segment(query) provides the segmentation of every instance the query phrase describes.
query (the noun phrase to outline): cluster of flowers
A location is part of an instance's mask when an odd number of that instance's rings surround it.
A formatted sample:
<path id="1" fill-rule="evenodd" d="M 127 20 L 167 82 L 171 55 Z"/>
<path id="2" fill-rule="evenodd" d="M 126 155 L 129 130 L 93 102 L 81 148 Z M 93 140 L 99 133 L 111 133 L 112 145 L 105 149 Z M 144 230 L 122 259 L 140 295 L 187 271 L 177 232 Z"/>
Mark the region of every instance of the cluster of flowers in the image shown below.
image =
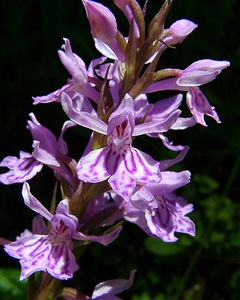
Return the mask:
<path id="1" fill-rule="evenodd" d="M 24 279 L 37 271 L 43 271 L 58 279 L 70 279 L 78 269 L 76 249 L 94 241 L 102 244 L 107 245 L 116 239 L 121 229 L 123 219 L 136 224 L 149 235 L 167 242 L 177 241 L 175 231 L 195 236 L 195 224 L 186 216 L 194 207 L 175 193 L 176 189 L 189 183 L 190 179 L 190 172 L 186 170 L 180 172 L 168 171 L 169 168 L 183 160 L 188 150 L 188 146 L 174 145 L 165 134 L 170 130 L 183 130 L 198 123 L 207 127 L 203 116 L 207 115 L 220 123 L 219 116 L 198 87 L 211 81 L 225 68 L 229 66 L 229 62 L 206 59 L 196 61 L 183 70 L 173 68 L 156 70 L 159 59 L 165 50 L 181 42 L 198 26 L 194 23 L 185 19 L 178 20 L 169 27 L 165 29 L 165 20 L 171 5 L 172 0 L 166 0 L 147 28 L 145 22 L 146 4 L 143 8 L 134 0 L 114 0 L 115 5 L 124 13 L 129 24 L 129 35 L 125 38 L 118 29 L 116 20 L 112 12 L 106 7 L 99 3 L 87 0 L 82 0 L 90 25 L 96 48 L 103 56 L 93 60 L 87 69 L 83 60 L 72 51 L 69 39 L 64 39 L 64 44 L 58 52 L 60 60 L 71 76 L 66 85 L 46 96 L 34 97 L 34 104 L 56 102 L 60 103 L 69 120 L 64 123 L 58 140 L 49 129 L 40 124 L 32 112 L 27 127 L 33 138 L 33 150 L 31 154 L 20 150 L 20 158 L 9 156 L 3 159 L 0 166 L 9 168 L 9 171 L 0 175 L 0 181 L 4 184 L 23 183 L 22 193 L 25 205 L 38 214 L 33 221 L 32 231 L 26 230 L 13 242 L 7 241 L 3 242 L 5 251 L 11 256 L 20 260 L 21 268 L 20 279 Z M 55 213 L 48 211 L 31 193 L 28 181 L 40 172 L 44 165 L 51 168 L 61 188 L 62 199 L 54 209 Z M 78 162 L 68 155 L 68 146 L 64 138 L 65 131 L 74 126 L 89 128 L 93 132 Z M 178 153 L 173 159 L 157 161 L 148 154 L 132 146 L 135 137 L 146 135 L 167 148 Z M 91 299 L 95 299 L 107 294 L 116 299 L 115 294 L 130 286 L 133 279 L 133 270 L 129 280 L 109 281 L 101 284 Z M 176 91 L 175 95 L 149 104 L 148 94 L 168 90 Z M 190 112 L 190 117 L 182 117 L 180 107 L 185 100 Z M 44 218 L 49 222 L 47 227 Z"/>

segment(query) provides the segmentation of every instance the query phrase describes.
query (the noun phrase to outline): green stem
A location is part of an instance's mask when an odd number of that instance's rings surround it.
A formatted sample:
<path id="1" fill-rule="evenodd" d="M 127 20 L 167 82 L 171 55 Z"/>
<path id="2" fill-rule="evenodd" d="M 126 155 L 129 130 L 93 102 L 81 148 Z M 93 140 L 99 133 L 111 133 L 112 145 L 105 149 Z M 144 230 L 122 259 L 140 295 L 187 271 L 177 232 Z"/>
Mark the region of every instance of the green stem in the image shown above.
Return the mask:
<path id="1" fill-rule="evenodd" d="M 47 273 L 41 273 L 38 284 L 38 286 L 35 291 L 35 297 L 31 299 L 38 300 L 54 300 L 56 297 L 58 291 L 59 285 L 61 281 L 55 278 L 54 278 Z"/>
<path id="2" fill-rule="evenodd" d="M 28 278 L 27 291 L 27 300 L 34 300 L 35 286 L 35 274 L 33 274 Z"/>

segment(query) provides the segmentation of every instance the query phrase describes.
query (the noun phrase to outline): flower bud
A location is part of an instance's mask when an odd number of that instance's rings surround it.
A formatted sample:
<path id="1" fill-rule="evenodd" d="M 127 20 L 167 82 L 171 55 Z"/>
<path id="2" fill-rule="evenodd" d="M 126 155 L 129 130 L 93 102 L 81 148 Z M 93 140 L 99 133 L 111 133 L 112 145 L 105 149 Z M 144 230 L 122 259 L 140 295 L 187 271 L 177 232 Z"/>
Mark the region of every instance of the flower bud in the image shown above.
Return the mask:
<path id="1" fill-rule="evenodd" d="M 116 21 L 115 17 L 111 11 L 106 7 L 99 3 L 91 1 L 85 0 L 83 0 L 83 2 L 87 15 L 91 28 L 91 32 L 93 37 L 99 39 L 107 44 L 110 40 L 115 38 L 118 30 Z"/>
<path id="2" fill-rule="evenodd" d="M 185 19 L 182 19 L 175 22 L 171 25 L 169 29 L 170 33 L 169 35 L 171 35 L 166 39 L 169 40 L 168 39 L 170 40 L 166 43 L 170 42 L 171 44 L 182 43 L 185 38 L 195 29 L 198 25 L 189 20 Z"/>
<path id="3" fill-rule="evenodd" d="M 176 83 L 180 86 L 199 86 L 203 84 L 207 83 L 215 79 L 218 74 L 224 69 L 230 65 L 231 64 L 227 61 L 220 61 L 208 59 L 203 59 L 197 61 L 193 63 L 183 71 Z"/>

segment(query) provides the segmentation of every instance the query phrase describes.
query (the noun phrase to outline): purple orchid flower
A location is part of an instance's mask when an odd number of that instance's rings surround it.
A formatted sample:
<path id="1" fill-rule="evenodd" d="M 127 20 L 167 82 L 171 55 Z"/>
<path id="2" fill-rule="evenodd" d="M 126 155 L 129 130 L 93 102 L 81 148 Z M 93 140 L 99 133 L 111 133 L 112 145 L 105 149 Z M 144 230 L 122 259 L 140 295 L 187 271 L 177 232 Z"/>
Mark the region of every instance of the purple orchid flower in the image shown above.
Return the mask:
<path id="1" fill-rule="evenodd" d="M 4 158 L 0 164 L 1 167 L 6 167 L 10 170 L 9 171 L 0 175 L 0 182 L 6 185 L 12 184 L 15 183 L 21 183 L 26 181 L 34 177 L 37 173 L 41 171 L 43 164 L 39 162 L 29 153 L 22 151 L 20 151 L 19 156 L 19 158 L 12 156 L 8 156 Z"/>
<path id="2" fill-rule="evenodd" d="M 178 239 L 173 233 L 178 232 L 189 234 L 193 236 L 195 235 L 195 225 L 189 218 L 184 216 L 193 210 L 192 204 L 187 204 L 186 200 L 176 195 L 172 192 L 179 187 L 188 184 L 190 177 L 190 173 L 187 171 L 183 171 L 178 173 L 165 171 L 167 172 L 162 172 L 162 179 L 160 183 L 151 183 L 144 185 L 133 194 L 130 201 L 122 201 L 119 207 L 123 209 L 124 217 L 126 220 L 136 224 L 145 231 L 148 235 L 159 238 L 166 242 L 174 242 Z"/>
<path id="3" fill-rule="evenodd" d="M 0 164 L 1 167 L 6 167 L 11 170 L 6 173 L 0 175 L 0 182 L 5 184 L 22 183 L 34 177 L 37 173 L 41 171 L 43 164 L 47 165 L 55 171 L 56 175 L 62 177 L 71 184 L 73 184 L 74 180 L 73 176 L 65 164 L 67 157 L 68 148 L 66 143 L 63 138 L 64 133 L 69 128 L 76 125 L 75 123 L 68 121 L 64 123 L 60 136 L 58 140 L 56 138 L 50 130 L 39 123 L 33 113 L 31 113 L 27 128 L 29 129 L 33 137 L 33 150 L 32 155 L 26 152 L 20 151 L 20 157 L 6 156 Z"/>
<path id="4" fill-rule="evenodd" d="M 5 245 L 4 250 L 11 256 L 15 258 L 20 259 L 20 263 L 22 268 L 20 279 L 21 281 L 33 273 L 39 271 L 43 271 L 47 272 L 54 277 L 62 280 L 71 278 L 74 272 L 78 270 L 78 266 L 75 257 L 72 252 L 73 248 L 73 239 L 87 241 L 95 241 L 108 246 L 118 235 L 122 227 L 118 227 L 107 235 L 101 236 L 86 235 L 77 231 L 78 225 L 78 220 L 76 216 L 70 214 L 69 210 L 68 201 L 65 199 L 60 202 L 56 209 L 55 215 L 52 215 L 30 192 L 30 188 L 28 183 L 24 183 L 22 193 L 26 206 L 38 213 L 49 221 L 52 227 L 47 235 L 47 229 L 41 219 L 34 222 L 33 233 L 26 231 L 19 237 L 15 241 Z"/>
<path id="5" fill-rule="evenodd" d="M 85 182 L 97 183 L 108 179 L 108 181 L 114 191 L 124 197 L 128 197 L 134 190 L 137 182 L 159 182 L 161 179 L 159 163 L 147 154 L 131 146 L 132 140 L 132 136 L 136 136 L 153 132 L 162 132 L 168 130 L 176 120 L 179 114 L 178 110 L 161 122 L 157 121 L 151 121 L 141 124 L 135 125 L 135 116 L 133 99 L 127 94 L 118 107 L 110 116 L 108 121 L 108 125 L 91 114 L 78 112 L 72 105 L 72 101 L 68 95 L 64 93 L 62 95 L 62 102 L 63 108 L 71 120 L 82 126 L 87 127 L 95 131 L 108 136 L 108 146 L 103 148 L 92 151 L 80 159 L 77 166 L 77 172 L 79 179 Z"/>
<path id="6" fill-rule="evenodd" d="M 196 121 L 204 126 L 206 126 L 204 119 L 205 114 L 213 118 L 216 122 L 220 122 L 219 118 L 213 107 L 209 103 L 206 98 L 202 93 L 199 86 L 207 83 L 215 79 L 218 74 L 224 69 L 231 64 L 227 61 L 217 61 L 209 59 L 205 59 L 194 62 L 190 66 L 183 70 L 175 70 L 180 74 L 176 77 L 168 78 L 163 80 L 157 81 L 149 85 L 145 92 L 146 93 L 150 93 L 158 91 L 172 90 L 187 91 L 187 103 L 190 108 L 192 114 Z"/>
<path id="7" fill-rule="evenodd" d="M 160 175 L 159 164 L 148 155 L 132 147 L 131 146 L 131 142 L 134 125 L 133 106 L 131 106 L 129 101 L 123 101 L 115 112 L 110 117 L 107 131 L 108 137 L 108 147 L 92 151 L 84 157 L 81 158 L 77 166 L 77 172 L 79 179 L 88 182 L 100 182 L 108 179 L 110 185 L 116 192 L 124 197 L 129 196 L 134 189 L 137 181 L 143 182 L 148 181 L 160 181 Z"/>
<path id="8" fill-rule="evenodd" d="M 76 217 L 69 214 L 69 212 L 67 200 L 62 200 L 59 204 L 56 210 L 56 214 L 54 216 L 35 198 L 30 193 L 29 185 L 25 182 L 22 192 L 25 204 L 33 210 L 36 211 L 50 221 L 51 225 L 51 229 L 48 235 L 44 234 L 25 233 L 18 237 L 16 241 L 5 245 L 5 251 L 11 256 L 20 259 L 20 263 L 22 268 L 20 276 L 20 280 L 25 279 L 33 273 L 39 271 L 47 271 L 52 276 L 59 279 L 66 279 L 71 278 L 73 273 L 79 269 L 74 256 L 71 252 L 73 248 L 72 238 L 76 230 L 78 222 Z"/>
<path id="9" fill-rule="evenodd" d="M 33 97 L 34 103 L 35 104 L 41 103 L 60 102 L 61 94 L 64 91 L 72 97 L 74 97 L 79 94 L 83 96 L 83 97 L 87 97 L 91 99 L 95 102 L 97 102 L 99 95 L 97 91 L 90 83 L 88 79 L 88 72 L 85 65 L 83 61 L 79 56 L 72 52 L 72 51 L 69 39 L 64 38 L 65 43 L 62 47 L 63 50 L 59 50 L 58 53 L 60 59 L 65 68 L 69 72 L 73 79 L 68 80 L 68 83 L 58 90 L 44 96 Z"/>
<path id="10" fill-rule="evenodd" d="M 63 138 L 65 131 L 70 127 L 75 126 L 74 122 L 69 121 L 65 122 L 62 129 L 61 134 L 58 141 L 50 130 L 40 124 L 32 113 L 30 115 L 32 121 L 28 121 L 28 126 L 26 127 L 30 130 L 34 140 L 33 145 L 34 150 L 32 156 L 38 161 L 48 166 L 54 170 L 57 176 L 63 177 L 65 180 L 71 184 L 73 184 L 74 180 L 73 176 L 69 169 L 66 167 L 65 163 L 67 160 L 67 156 L 68 148 L 66 143 Z"/>

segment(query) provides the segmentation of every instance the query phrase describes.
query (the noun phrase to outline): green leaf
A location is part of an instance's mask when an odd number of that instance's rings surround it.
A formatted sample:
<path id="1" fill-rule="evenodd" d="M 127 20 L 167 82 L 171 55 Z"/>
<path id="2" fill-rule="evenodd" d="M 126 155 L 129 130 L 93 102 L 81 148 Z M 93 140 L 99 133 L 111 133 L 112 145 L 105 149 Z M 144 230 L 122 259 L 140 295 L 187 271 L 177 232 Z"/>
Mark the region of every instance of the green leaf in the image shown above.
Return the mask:
<path id="1" fill-rule="evenodd" d="M 27 280 L 21 281 L 19 281 L 20 270 L 16 269 L 11 269 L 3 268 L 5 269 L 0 269 L 0 290 L 1 300 L 10 300 L 8 299 L 15 300 L 25 300 L 26 298 Z"/>

